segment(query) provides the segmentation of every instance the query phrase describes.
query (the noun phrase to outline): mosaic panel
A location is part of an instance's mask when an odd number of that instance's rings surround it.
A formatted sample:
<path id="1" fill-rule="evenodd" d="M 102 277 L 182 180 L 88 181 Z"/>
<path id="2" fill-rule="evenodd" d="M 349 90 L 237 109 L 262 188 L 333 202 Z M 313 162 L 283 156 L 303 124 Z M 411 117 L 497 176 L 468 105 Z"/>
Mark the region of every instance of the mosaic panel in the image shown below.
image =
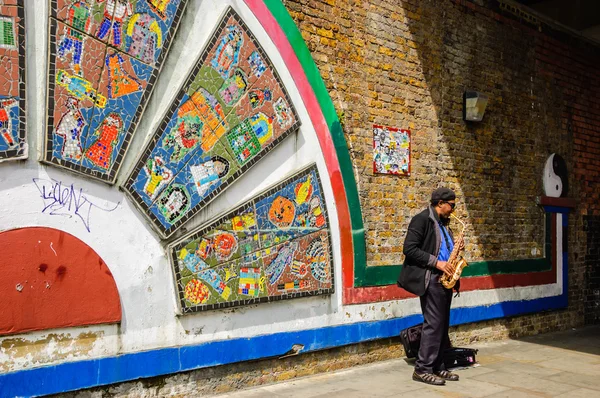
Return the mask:
<path id="1" fill-rule="evenodd" d="M 120 166 L 152 90 L 188 0 L 49 0 L 50 10 L 49 33 L 48 107 L 44 162 L 90 176 L 108 183 L 114 183 Z"/>
<path id="2" fill-rule="evenodd" d="M 186 313 L 314 295 L 333 293 L 333 273 L 332 250 L 328 218 L 321 183 L 316 166 L 312 165 L 264 192 L 228 213 L 176 242 L 169 248 L 181 313 Z M 177 183 L 169 187 L 180 187 Z"/>
<path id="3" fill-rule="evenodd" d="M 162 238 L 167 238 L 287 136 L 300 127 L 299 119 L 279 76 L 258 42 L 238 15 L 230 7 L 221 20 L 151 141 L 149 142 L 124 186 L 125 190 L 151 222 Z"/>
<path id="4" fill-rule="evenodd" d="M 25 40 L 24 9 L 22 0 L 0 1 L 0 162 L 9 159 L 22 157 L 26 155 L 25 80 Z"/>
<path id="5" fill-rule="evenodd" d="M 373 153 L 374 157 L 373 168 L 373 173 L 401 175 L 406 176 L 410 175 L 410 147 L 411 139 L 409 130 L 395 128 L 385 126 L 373 125 Z"/>

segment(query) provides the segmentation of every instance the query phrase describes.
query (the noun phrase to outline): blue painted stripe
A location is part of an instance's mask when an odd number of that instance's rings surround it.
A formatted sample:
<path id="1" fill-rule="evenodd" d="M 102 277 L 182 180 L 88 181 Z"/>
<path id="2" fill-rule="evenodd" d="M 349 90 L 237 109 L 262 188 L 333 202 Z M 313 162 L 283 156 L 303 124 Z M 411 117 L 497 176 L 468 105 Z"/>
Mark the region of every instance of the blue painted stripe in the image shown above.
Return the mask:
<path id="1" fill-rule="evenodd" d="M 0 375 L 0 397 L 33 396 L 52 394 L 151 377 L 244 361 L 280 356 L 289 350 L 293 344 L 304 344 L 304 352 L 338 347 L 373 340 L 397 336 L 400 330 L 422 322 L 422 315 L 412 315 L 407 317 L 373 322 L 366 322 L 307 330 L 204 343 L 199 345 L 160 349 L 91 360 L 73 362 L 21 371 Z M 505 302 L 492 305 L 453 309 L 451 313 L 451 324 L 454 325 L 567 307 L 567 297 L 564 293 L 558 296 L 527 301 Z"/>
<path id="2" fill-rule="evenodd" d="M 550 213 L 569 213 L 572 209 L 568 207 L 550 206 L 543 206 L 545 210 L 545 212 Z"/>

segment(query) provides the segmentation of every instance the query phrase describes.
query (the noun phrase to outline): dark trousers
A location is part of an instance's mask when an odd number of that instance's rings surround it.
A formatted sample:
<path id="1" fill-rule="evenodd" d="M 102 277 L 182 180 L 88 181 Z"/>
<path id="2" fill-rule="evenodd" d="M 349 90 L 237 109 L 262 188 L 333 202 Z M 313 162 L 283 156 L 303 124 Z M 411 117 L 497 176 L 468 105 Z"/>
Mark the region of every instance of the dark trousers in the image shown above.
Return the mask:
<path id="1" fill-rule="evenodd" d="M 450 309 L 452 297 L 452 289 L 446 289 L 439 281 L 440 274 L 432 274 L 430 282 L 424 295 L 420 297 L 421 307 L 424 319 L 419 351 L 415 367 L 416 373 L 432 373 L 441 370 L 445 370 L 443 362 L 443 353 L 445 349 L 450 348 L 450 342 L 448 334 L 449 327 Z"/>

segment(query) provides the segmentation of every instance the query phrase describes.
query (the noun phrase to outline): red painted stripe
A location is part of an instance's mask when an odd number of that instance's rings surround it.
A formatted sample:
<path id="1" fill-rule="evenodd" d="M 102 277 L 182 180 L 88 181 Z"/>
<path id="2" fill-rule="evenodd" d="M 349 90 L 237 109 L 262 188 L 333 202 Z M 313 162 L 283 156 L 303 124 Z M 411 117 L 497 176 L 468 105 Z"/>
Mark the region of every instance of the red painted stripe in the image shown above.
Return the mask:
<path id="1" fill-rule="evenodd" d="M 554 270 L 542 272 L 519 274 L 499 274 L 491 276 L 477 277 L 473 277 L 461 279 L 461 292 L 465 292 L 479 290 L 484 290 L 522 286 L 532 286 L 556 283 L 556 271 Z M 396 286 L 385 286 L 383 287 L 348 288 L 346 294 L 352 300 L 344 304 L 356 304 L 369 303 L 392 300 L 398 300 L 417 297 Z"/>
<path id="2" fill-rule="evenodd" d="M 262 0 L 243 0 L 258 20 L 277 48 L 300 93 L 318 138 L 325 161 L 332 187 L 337 211 L 340 235 L 343 285 L 347 287 L 353 285 L 353 274 L 354 262 L 350 215 L 340 168 L 330 131 L 314 92 L 294 51 L 287 39 L 285 34 Z"/>

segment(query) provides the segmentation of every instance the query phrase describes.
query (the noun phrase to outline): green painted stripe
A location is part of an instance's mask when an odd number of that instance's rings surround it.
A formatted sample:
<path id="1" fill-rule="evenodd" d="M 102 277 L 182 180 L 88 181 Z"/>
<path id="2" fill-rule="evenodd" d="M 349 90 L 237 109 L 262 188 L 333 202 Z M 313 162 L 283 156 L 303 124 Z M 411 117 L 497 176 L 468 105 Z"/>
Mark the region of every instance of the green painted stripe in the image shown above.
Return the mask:
<path id="1" fill-rule="evenodd" d="M 346 193 L 351 221 L 353 242 L 355 274 L 355 284 L 360 285 L 365 276 L 366 266 L 366 252 L 364 228 L 360 203 L 356 182 L 354 176 L 352 163 L 342 127 L 337 115 L 333 104 L 319 71 L 303 38 L 294 21 L 280 0 L 265 0 L 266 5 L 282 29 L 295 52 L 317 99 L 329 128 L 336 151 Z"/>
<path id="2" fill-rule="evenodd" d="M 463 271 L 462 277 L 475 277 L 488 276 L 502 274 L 519 274 L 526 273 L 550 271 L 552 268 L 550 261 L 544 257 L 537 259 L 532 259 L 508 261 L 486 261 L 470 263 Z M 373 266 L 367 267 L 362 287 L 387 285 L 396 284 L 398 276 L 402 267 L 398 265 L 392 266 Z"/>

